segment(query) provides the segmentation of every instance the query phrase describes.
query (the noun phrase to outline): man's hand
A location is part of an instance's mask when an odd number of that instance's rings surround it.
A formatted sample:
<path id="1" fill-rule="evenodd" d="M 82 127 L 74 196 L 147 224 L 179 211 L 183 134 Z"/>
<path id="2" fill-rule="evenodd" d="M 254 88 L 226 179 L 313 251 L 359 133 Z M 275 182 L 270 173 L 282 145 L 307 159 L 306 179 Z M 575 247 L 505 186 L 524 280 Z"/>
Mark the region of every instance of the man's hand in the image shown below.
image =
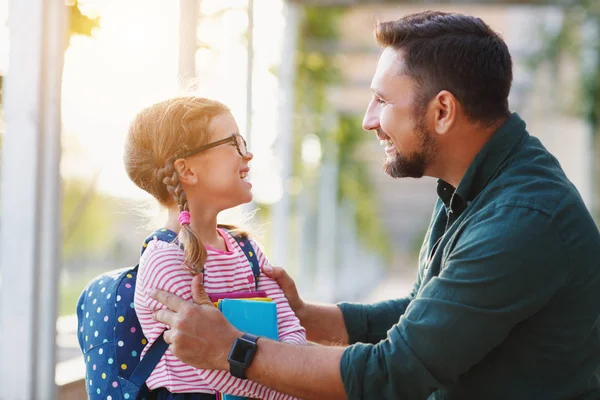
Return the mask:
<path id="1" fill-rule="evenodd" d="M 282 290 L 290 306 L 298 318 L 302 321 L 302 315 L 306 308 L 306 304 L 300 297 L 294 281 L 283 268 L 270 266 L 267 265 L 262 268 L 262 272 L 269 277 L 275 280 Z"/>
<path id="2" fill-rule="evenodd" d="M 152 298 L 167 306 L 167 309 L 155 311 L 152 318 L 172 327 L 164 333 L 164 339 L 175 356 L 185 363 L 197 368 L 229 370 L 227 358 L 232 345 L 236 338 L 241 337 L 242 333 L 235 329 L 214 306 L 206 293 L 202 284 L 202 274 L 198 274 L 192 281 L 193 304 L 171 293 L 155 289 L 151 294 Z"/>
<path id="3" fill-rule="evenodd" d="M 348 345 L 348 338 L 345 323 L 341 310 L 335 305 L 306 303 L 300 298 L 295 284 L 293 280 L 283 268 L 277 267 L 266 266 L 262 268 L 263 273 L 276 281 L 281 288 L 291 307 L 301 324 L 306 330 L 308 340 L 316 343 L 323 344 Z"/>

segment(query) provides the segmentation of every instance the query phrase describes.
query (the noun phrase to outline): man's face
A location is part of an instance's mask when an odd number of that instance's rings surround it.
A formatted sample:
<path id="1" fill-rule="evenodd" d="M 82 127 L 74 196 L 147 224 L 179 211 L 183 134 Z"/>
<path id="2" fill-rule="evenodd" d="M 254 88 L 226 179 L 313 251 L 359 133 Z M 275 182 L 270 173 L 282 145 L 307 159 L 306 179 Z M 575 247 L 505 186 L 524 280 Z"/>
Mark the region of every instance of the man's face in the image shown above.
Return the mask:
<path id="1" fill-rule="evenodd" d="M 382 52 L 371 86 L 373 94 L 363 121 L 363 129 L 368 130 L 374 130 L 385 149 L 384 171 L 389 175 L 395 178 L 409 177 L 419 178 L 424 175 L 428 166 L 430 166 L 435 155 L 435 142 L 434 135 L 428 131 L 425 125 L 425 117 L 426 109 L 419 110 L 415 105 L 416 96 L 414 82 L 409 76 L 401 73 L 403 62 L 402 56 L 398 51 L 388 47 Z"/>

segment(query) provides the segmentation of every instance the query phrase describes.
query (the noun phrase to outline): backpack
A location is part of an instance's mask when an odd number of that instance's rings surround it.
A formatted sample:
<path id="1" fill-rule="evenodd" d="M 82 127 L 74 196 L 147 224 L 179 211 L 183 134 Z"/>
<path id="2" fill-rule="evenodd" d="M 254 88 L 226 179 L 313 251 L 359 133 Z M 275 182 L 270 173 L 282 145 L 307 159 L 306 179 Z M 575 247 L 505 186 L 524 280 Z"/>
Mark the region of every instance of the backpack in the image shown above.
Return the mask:
<path id="1" fill-rule="evenodd" d="M 77 302 L 78 340 L 83 355 L 86 368 L 86 390 L 90 399 L 115 400 L 149 400 L 150 392 L 145 383 L 166 350 L 168 346 L 161 335 L 152 345 L 140 363 L 140 356 L 147 343 L 134 310 L 134 297 L 138 265 L 113 271 L 98 276 L 92 280 L 82 292 Z M 255 252 L 250 242 L 244 237 L 231 234 L 249 260 L 257 286 L 260 271 Z M 167 229 L 160 229 L 151 234 L 143 243 L 142 255 L 148 243 L 155 238 L 162 241 L 173 242 L 178 234 Z"/>

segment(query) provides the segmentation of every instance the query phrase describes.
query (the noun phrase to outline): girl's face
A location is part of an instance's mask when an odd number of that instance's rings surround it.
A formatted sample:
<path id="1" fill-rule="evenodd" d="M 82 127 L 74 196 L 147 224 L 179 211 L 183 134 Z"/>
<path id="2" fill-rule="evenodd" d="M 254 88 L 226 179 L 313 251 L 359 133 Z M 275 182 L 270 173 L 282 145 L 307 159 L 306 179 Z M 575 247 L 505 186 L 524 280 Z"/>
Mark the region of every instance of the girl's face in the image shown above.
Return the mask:
<path id="1" fill-rule="evenodd" d="M 249 161 L 253 158 L 253 154 L 245 151 L 245 143 L 240 135 L 236 121 L 230 113 L 223 113 L 213 118 L 209 128 L 210 135 L 209 144 L 230 138 L 234 135 L 238 137 L 227 142 L 210 148 L 188 158 L 189 166 L 197 173 L 197 182 L 191 187 L 186 189 L 188 201 L 203 209 L 218 212 L 252 201 L 251 184 L 247 179 L 249 171 Z"/>

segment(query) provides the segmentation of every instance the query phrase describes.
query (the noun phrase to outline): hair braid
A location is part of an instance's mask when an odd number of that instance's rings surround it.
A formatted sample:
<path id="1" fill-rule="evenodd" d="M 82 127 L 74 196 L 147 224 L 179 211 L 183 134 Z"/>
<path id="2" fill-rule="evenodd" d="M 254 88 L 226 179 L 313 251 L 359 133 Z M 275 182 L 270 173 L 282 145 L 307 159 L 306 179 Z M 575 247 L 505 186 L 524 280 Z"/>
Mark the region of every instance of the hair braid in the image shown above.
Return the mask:
<path id="1" fill-rule="evenodd" d="M 172 161 L 168 161 L 164 167 L 157 170 L 156 174 L 157 180 L 165 185 L 168 193 L 172 195 L 179 208 L 180 211 L 189 211 L 186 194 L 182 187 L 178 173 L 176 170 Z"/>
<path id="2" fill-rule="evenodd" d="M 181 229 L 178 236 L 179 241 L 183 244 L 186 262 L 193 276 L 203 271 L 203 267 L 207 254 L 206 249 L 194 233 L 189 224 L 181 225 Z M 177 170 L 174 167 L 173 161 L 168 161 L 164 167 L 157 169 L 156 174 L 157 180 L 165 185 L 168 193 L 172 195 L 179 208 L 180 212 L 185 211 L 189 212 L 189 208 L 186 194 L 182 187 Z"/>

